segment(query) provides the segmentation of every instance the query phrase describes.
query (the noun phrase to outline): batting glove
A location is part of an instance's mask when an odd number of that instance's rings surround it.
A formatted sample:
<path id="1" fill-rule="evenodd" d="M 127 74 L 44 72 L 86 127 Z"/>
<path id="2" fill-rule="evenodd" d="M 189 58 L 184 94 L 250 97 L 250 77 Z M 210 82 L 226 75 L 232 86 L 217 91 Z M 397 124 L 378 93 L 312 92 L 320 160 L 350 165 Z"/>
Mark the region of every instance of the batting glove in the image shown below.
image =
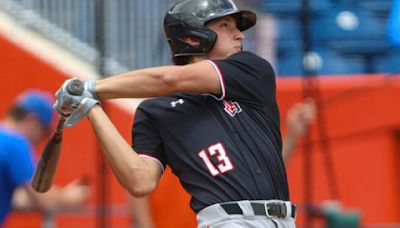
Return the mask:
<path id="1" fill-rule="evenodd" d="M 81 87 L 82 91 L 78 94 L 71 94 L 71 83 L 76 82 L 76 78 L 66 80 L 59 90 L 56 93 L 56 102 L 54 105 L 55 109 L 63 116 L 68 117 L 64 124 L 67 127 L 71 127 L 80 121 L 83 117 L 87 115 L 88 111 L 95 105 L 101 103 L 94 97 L 97 97 L 94 90 L 95 88 L 95 81 L 90 81 L 84 82 L 80 81 L 80 85 L 85 85 Z"/>
<path id="2" fill-rule="evenodd" d="M 68 127 L 72 127 L 76 124 L 83 118 L 87 115 L 90 109 L 94 106 L 101 103 L 97 100 L 92 98 L 87 97 L 83 97 L 79 106 L 75 109 L 73 111 L 66 120 L 64 124 L 64 126 Z"/>
<path id="3" fill-rule="evenodd" d="M 84 85 L 85 91 L 91 94 L 91 98 L 98 100 L 100 99 L 98 97 L 95 90 L 96 84 L 96 80 L 89 80 L 84 83 Z"/>

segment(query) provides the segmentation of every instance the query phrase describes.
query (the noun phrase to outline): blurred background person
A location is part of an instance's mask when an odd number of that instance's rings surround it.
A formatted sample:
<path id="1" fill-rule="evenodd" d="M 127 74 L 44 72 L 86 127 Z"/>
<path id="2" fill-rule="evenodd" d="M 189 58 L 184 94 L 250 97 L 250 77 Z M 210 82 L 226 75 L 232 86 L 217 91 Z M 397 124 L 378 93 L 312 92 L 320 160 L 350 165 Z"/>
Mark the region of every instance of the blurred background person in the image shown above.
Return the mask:
<path id="1" fill-rule="evenodd" d="M 154 228 L 156 227 L 153 220 L 152 212 L 149 199 L 148 196 L 140 198 L 135 197 L 127 193 L 128 196 L 129 212 L 133 220 L 133 226 L 131 227 L 138 228 Z"/>
<path id="2" fill-rule="evenodd" d="M 37 193 L 32 189 L 30 181 L 33 175 L 35 164 L 35 159 L 34 147 L 49 135 L 54 117 L 51 95 L 38 90 L 29 90 L 19 96 L 11 107 L 6 115 L 0 122 L 0 224 L 1 227 L 13 206 L 20 209 L 33 208 L 44 210 L 50 210 L 62 206 L 73 206 L 82 205 L 88 197 L 88 187 L 78 181 L 74 181 L 66 186 L 62 188 L 54 186 L 46 193 Z"/>
<path id="3" fill-rule="evenodd" d="M 286 116 L 287 130 L 286 135 L 283 141 L 282 154 L 283 158 L 285 162 L 289 159 L 296 145 L 300 138 L 306 134 L 309 129 L 309 126 L 316 120 L 317 114 L 317 109 L 315 101 L 311 98 L 307 98 L 307 99 L 295 104 L 289 108 Z"/>
<path id="4" fill-rule="evenodd" d="M 387 34 L 390 41 L 393 45 L 400 46 L 400 0 L 393 0 L 391 11 L 388 20 L 388 29 Z"/>

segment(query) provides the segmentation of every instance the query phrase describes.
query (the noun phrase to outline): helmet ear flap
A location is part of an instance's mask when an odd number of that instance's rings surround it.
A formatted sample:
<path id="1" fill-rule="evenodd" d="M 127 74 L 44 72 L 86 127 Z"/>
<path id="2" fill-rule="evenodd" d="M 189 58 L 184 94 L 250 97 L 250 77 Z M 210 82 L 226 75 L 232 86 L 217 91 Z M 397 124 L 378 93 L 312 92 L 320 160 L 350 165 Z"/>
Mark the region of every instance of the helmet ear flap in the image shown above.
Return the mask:
<path id="1" fill-rule="evenodd" d="M 206 28 L 202 28 L 200 32 L 200 30 L 192 30 L 188 31 L 188 35 L 199 39 L 200 43 L 199 47 L 198 54 L 207 54 L 212 48 L 217 38 L 217 34 L 211 30 L 210 30 Z"/>
<path id="2" fill-rule="evenodd" d="M 167 39 L 175 58 L 177 56 L 182 56 L 203 55 L 208 53 L 212 48 L 217 38 L 217 34 L 211 30 L 205 27 L 199 27 L 189 26 L 183 22 L 167 25 L 165 29 L 167 35 L 168 39 Z M 199 41 L 199 45 L 191 45 L 187 40 L 188 36 L 189 37 L 197 38 Z"/>
<path id="3" fill-rule="evenodd" d="M 210 40 L 211 42 L 211 37 L 208 36 L 208 34 L 205 34 L 201 32 L 194 30 L 189 30 L 191 31 L 187 31 L 187 36 L 194 37 L 195 37 L 201 40 Z"/>

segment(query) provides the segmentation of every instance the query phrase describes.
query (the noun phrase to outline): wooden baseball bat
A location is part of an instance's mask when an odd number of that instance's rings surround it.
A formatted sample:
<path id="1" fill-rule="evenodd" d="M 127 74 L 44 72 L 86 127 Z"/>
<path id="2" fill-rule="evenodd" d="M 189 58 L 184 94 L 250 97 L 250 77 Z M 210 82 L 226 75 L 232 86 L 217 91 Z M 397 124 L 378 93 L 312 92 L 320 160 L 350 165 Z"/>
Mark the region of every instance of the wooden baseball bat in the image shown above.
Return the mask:
<path id="1" fill-rule="evenodd" d="M 60 119 L 54 132 L 43 150 L 35 171 L 32 182 L 32 186 L 35 191 L 42 193 L 47 192 L 50 188 L 52 184 L 56 171 L 60 154 L 62 141 L 63 130 L 64 124 L 66 117 L 60 114 Z M 74 95 L 81 95 L 84 89 L 83 83 L 79 79 L 74 79 L 67 84 L 66 88 L 68 92 Z"/>

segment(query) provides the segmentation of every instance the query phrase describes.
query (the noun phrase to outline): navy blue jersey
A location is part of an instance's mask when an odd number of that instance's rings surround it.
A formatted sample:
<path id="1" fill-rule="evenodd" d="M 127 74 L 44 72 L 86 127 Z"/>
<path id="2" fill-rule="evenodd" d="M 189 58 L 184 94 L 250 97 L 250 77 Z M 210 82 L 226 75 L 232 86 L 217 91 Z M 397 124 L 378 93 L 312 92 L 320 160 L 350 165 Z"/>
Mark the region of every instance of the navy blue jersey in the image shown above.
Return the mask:
<path id="1" fill-rule="evenodd" d="M 208 61 L 217 71 L 221 81 L 222 89 L 222 94 L 218 95 L 176 94 L 147 100 L 141 103 L 136 111 L 132 134 L 134 150 L 140 154 L 156 159 L 164 168 L 168 165 L 179 178 L 182 185 L 192 196 L 191 207 L 196 212 L 210 205 L 217 203 L 242 200 L 268 200 L 272 199 L 289 200 L 288 188 L 286 174 L 281 154 L 282 145 L 280 132 L 279 113 L 276 101 L 276 87 L 274 71 L 267 61 L 249 52 L 240 52 L 224 60 Z"/>

